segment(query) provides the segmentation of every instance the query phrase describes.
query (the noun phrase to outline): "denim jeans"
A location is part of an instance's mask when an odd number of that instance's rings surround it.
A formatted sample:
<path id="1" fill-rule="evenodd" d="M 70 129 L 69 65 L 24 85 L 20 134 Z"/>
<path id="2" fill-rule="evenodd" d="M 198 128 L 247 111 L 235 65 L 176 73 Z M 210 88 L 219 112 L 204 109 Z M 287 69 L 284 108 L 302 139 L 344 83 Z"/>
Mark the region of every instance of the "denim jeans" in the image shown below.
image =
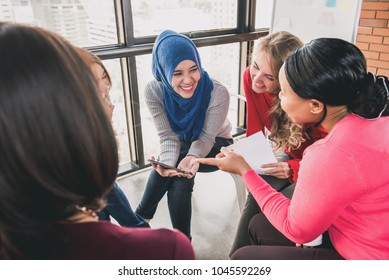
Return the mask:
<path id="1" fill-rule="evenodd" d="M 167 192 L 167 200 L 170 217 L 173 228 L 178 229 L 191 239 L 191 223 L 192 209 L 191 200 L 194 183 L 194 177 L 190 179 L 182 177 L 161 177 L 158 172 L 152 170 L 149 176 L 142 199 L 135 212 L 146 219 L 152 219 L 155 213 L 159 203 L 163 197 Z M 206 157 L 213 157 L 220 152 L 220 147 L 232 144 L 233 139 L 216 138 L 214 147 Z M 187 154 L 190 147 L 191 143 L 182 142 L 181 145 L 180 155 L 176 164 L 177 165 Z M 198 172 L 212 172 L 217 170 L 218 168 L 214 166 L 204 165 L 200 165 Z"/>
<path id="2" fill-rule="evenodd" d="M 148 222 L 144 221 L 142 217 L 134 213 L 128 200 L 124 193 L 117 184 L 115 181 L 112 189 L 106 196 L 107 205 L 103 210 L 97 213 L 99 220 L 110 220 L 110 217 L 113 217 L 121 226 L 132 227 L 149 227 Z"/>

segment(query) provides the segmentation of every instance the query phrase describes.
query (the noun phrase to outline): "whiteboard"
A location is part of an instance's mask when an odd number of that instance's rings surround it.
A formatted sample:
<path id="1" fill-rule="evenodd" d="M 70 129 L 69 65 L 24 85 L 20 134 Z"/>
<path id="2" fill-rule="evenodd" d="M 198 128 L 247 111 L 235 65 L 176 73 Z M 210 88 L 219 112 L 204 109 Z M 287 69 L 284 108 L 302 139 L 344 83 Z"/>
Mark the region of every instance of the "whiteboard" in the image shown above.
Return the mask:
<path id="1" fill-rule="evenodd" d="M 297 36 L 305 43 L 310 41 L 315 38 L 324 37 L 340 38 L 350 42 L 355 43 L 360 14 L 362 2 L 362 0 L 274 0 L 273 12 L 270 32 L 283 31 L 288 31 Z"/>

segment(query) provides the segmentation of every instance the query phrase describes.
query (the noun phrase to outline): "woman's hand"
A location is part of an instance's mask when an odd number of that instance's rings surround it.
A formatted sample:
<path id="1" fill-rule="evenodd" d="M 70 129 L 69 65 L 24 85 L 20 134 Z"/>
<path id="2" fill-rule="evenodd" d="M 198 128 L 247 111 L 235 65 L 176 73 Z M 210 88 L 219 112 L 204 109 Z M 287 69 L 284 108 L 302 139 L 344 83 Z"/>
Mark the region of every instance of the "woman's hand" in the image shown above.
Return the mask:
<path id="1" fill-rule="evenodd" d="M 272 163 L 264 164 L 259 167 L 264 168 L 270 168 L 264 171 L 265 176 L 266 175 L 269 175 L 274 176 L 281 179 L 286 179 L 290 177 L 291 175 L 291 170 L 289 164 L 286 162 L 279 162 L 275 163 Z"/>
<path id="2" fill-rule="evenodd" d="M 182 159 L 178 166 L 178 168 L 179 168 L 185 171 L 190 172 L 190 174 L 187 173 L 183 174 L 181 172 L 181 175 L 190 179 L 191 178 L 196 174 L 199 168 L 199 163 L 196 161 L 197 157 L 193 155 L 187 155 L 186 157 Z"/>
<path id="3" fill-rule="evenodd" d="M 168 169 L 161 166 L 157 164 L 153 163 L 151 163 L 152 167 L 163 177 L 169 177 L 178 176 L 182 176 L 183 173 L 179 172 L 173 169 Z M 153 156 L 152 155 L 151 159 L 155 160 L 155 157 Z"/>
<path id="4" fill-rule="evenodd" d="M 242 156 L 225 147 L 222 147 L 219 154 L 214 158 L 200 158 L 196 160 L 198 162 L 202 164 L 206 164 L 216 166 L 221 170 L 224 171 L 237 174 L 242 176 L 242 175 L 252 168 L 249 165 Z"/>

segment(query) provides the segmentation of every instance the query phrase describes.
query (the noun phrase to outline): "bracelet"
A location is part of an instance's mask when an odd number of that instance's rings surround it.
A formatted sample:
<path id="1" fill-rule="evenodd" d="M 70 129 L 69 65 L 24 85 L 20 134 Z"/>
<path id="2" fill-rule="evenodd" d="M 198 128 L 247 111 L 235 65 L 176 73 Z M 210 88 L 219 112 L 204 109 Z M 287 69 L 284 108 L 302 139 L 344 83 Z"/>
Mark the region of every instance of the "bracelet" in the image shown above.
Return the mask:
<path id="1" fill-rule="evenodd" d="M 199 157 L 197 156 L 192 154 L 188 154 L 185 156 L 191 156 L 197 158 Z"/>

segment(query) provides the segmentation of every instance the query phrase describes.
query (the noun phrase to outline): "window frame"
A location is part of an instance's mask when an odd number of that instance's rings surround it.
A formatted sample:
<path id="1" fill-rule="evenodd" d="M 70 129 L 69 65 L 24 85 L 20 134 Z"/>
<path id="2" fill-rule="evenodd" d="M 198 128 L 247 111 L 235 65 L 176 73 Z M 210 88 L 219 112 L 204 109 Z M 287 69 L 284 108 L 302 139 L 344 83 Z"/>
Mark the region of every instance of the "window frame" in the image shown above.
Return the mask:
<path id="1" fill-rule="evenodd" d="M 88 48 L 103 60 L 114 59 L 120 59 L 122 70 L 122 77 L 125 105 L 125 115 L 128 125 L 127 129 L 130 147 L 130 162 L 119 166 L 119 176 L 127 174 L 151 166 L 144 157 L 144 152 L 139 99 L 140 94 L 138 87 L 136 68 L 136 57 L 140 55 L 151 54 L 152 50 L 153 44 L 157 36 L 134 37 L 131 1 L 125 0 L 113 0 L 115 4 L 118 40 L 119 44 L 108 45 Z M 250 64 L 249 59 L 249 55 L 252 49 L 253 41 L 260 37 L 265 36 L 269 33 L 269 28 L 255 29 L 255 14 L 256 0 L 237 0 L 237 28 L 199 31 L 194 31 L 182 33 L 192 39 L 197 47 L 213 46 L 218 45 L 235 43 L 239 43 L 240 49 L 240 54 L 239 73 L 243 73 L 244 69 Z M 238 123 L 233 125 L 237 125 L 237 130 L 232 132 L 234 136 L 245 133 L 245 104 L 240 99 L 238 102 Z M 241 80 L 239 78 L 239 93 L 243 92 Z"/>

